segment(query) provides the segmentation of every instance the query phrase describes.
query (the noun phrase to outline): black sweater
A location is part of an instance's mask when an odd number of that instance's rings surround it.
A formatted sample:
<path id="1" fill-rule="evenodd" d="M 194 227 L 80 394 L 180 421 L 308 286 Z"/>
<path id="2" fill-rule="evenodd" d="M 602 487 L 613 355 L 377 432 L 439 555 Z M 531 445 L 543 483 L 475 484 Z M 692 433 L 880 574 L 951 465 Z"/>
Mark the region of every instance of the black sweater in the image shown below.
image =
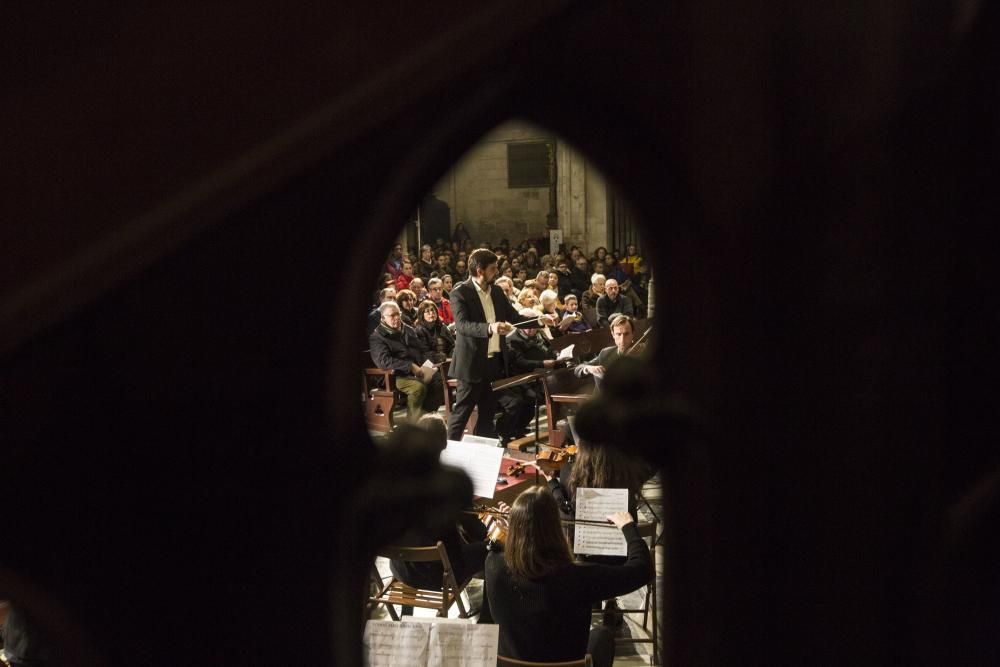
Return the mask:
<path id="1" fill-rule="evenodd" d="M 571 564 L 538 580 L 527 580 L 511 575 L 501 552 L 491 552 L 485 561 L 486 590 L 493 617 L 500 627 L 499 655 L 522 660 L 541 661 L 566 661 L 579 659 L 586 654 L 591 621 L 591 603 L 628 593 L 649 582 L 652 576 L 652 566 L 648 547 L 638 533 L 634 522 L 622 529 L 628 543 L 628 556 L 625 565 Z"/>

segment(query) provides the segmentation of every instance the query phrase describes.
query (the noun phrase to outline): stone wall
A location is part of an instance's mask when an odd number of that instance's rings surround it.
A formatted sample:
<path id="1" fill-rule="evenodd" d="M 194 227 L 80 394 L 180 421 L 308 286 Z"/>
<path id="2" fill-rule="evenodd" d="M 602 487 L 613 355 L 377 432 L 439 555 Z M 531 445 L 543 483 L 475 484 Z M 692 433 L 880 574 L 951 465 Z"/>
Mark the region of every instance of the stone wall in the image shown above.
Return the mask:
<path id="1" fill-rule="evenodd" d="M 526 238 L 547 237 L 546 218 L 549 212 L 549 188 L 509 188 L 507 173 L 507 144 L 512 142 L 555 141 L 557 168 L 557 211 L 565 242 L 590 248 L 606 244 L 607 235 L 606 186 L 603 177 L 580 153 L 553 133 L 524 121 L 512 120 L 499 126 L 483 137 L 435 186 L 434 194 L 451 207 L 451 228 L 462 222 L 474 240 L 496 242 L 505 237 L 514 243 Z"/>

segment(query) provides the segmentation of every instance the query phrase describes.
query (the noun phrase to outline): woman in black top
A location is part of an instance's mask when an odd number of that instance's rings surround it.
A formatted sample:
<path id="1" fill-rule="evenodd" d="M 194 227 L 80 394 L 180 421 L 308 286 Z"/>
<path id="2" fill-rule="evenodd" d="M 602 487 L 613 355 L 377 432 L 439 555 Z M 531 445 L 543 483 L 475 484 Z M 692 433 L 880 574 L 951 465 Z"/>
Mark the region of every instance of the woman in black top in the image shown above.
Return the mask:
<path id="1" fill-rule="evenodd" d="M 630 592 L 649 582 L 652 569 L 648 547 L 639 535 L 631 516 L 626 512 L 613 513 L 607 519 L 624 532 L 628 545 L 628 556 L 624 565 L 610 565 L 575 563 L 564 535 L 555 499 L 546 487 L 534 487 L 519 495 L 509 513 L 509 526 L 503 552 L 492 551 L 487 557 L 485 569 L 487 594 L 494 621 L 500 625 L 499 653 L 505 657 L 534 661 L 571 661 L 591 653 L 595 667 L 606 667 L 614 662 L 614 638 L 611 629 L 602 625 L 590 631 L 591 603 Z"/>
<path id="2" fill-rule="evenodd" d="M 415 329 L 425 348 L 429 350 L 428 357 L 433 363 L 441 363 L 451 356 L 455 346 L 455 338 L 450 329 L 440 320 L 437 307 L 433 301 L 425 300 L 418 305 Z"/>

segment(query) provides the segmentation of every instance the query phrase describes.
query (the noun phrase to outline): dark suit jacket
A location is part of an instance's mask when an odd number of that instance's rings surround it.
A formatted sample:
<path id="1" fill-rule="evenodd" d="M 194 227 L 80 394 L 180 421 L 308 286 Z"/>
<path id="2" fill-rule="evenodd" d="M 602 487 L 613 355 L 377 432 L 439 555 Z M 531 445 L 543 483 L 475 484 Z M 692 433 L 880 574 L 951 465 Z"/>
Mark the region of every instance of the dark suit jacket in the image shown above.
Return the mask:
<path id="1" fill-rule="evenodd" d="M 477 292 L 478 288 L 470 278 L 455 285 L 451 292 L 450 300 L 456 326 L 456 342 L 448 376 L 467 382 L 481 382 L 485 376 L 489 338 L 490 334 L 483 307 Z M 494 284 L 491 288 L 491 296 L 497 321 L 517 322 L 522 319 L 499 287 Z M 506 370 L 508 362 L 508 350 L 505 336 L 500 336 L 500 348 Z"/>

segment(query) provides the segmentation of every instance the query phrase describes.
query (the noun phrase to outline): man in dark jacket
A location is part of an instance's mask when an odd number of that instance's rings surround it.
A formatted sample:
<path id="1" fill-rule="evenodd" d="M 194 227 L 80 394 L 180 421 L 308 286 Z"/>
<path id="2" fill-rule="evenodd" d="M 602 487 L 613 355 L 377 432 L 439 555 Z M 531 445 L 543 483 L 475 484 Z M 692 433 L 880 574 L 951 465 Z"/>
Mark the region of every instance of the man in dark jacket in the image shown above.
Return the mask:
<path id="1" fill-rule="evenodd" d="M 620 288 L 618 282 L 613 279 L 608 279 L 605 283 L 605 294 L 597 299 L 596 307 L 598 319 L 598 325 L 601 327 L 609 327 L 613 314 L 621 314 L 632 317 L 634 313 L 632 304 L 630 298 L 620 295 Z"/>
<path id="2" fill-rule="evenodd" d="M 581 300 L 584 292 L 588 290 L 591 286 L 591 274 L 587 260 L 584 256 L 579 256 L 570 272 L 569 282 L 573 293 Z"/>
<path id="3" fill-rule="evenodd" d="M 556 365 L 556 354 L 552 352 L 547 341 L 541 336 L 537 328 L 520 328 L 507 335 L 507 342 L 509 350 L 509 366 L 512 376 L 544 369 L 553 369 Z M 527 427 L 531 420 L 536 399 L 540 399 L 535 382 L 510 388 L 500 393 L 498 401 L 503 409 L 503 413 L 497 423 L 497 431 L 504 442 L 523 436 Z M 537 316 L 537 312 L 530 309 L 524 309 L 518 312 L 522 321 Z"/>
<path id="4" fill-rule="evenodd" d="M 396 388 L 407 396 L 409 418 L 415 422 L 425 412 L 434 412 L 443 403 L 443 387 L 437 368 L 423 366 L 428 353 L 413 328 L 403 323 L 399 307 L 393 300 L 380 304 L 381 321 L 369 337 L 370 354 L 377 368 L 394 370 Z"/>
<path id="5" fill-rule="evenodd" d="M 469 279 L 456 285 L 451 292 L 451 304 L 456 326 L 456 344 L 448 375 L 458 380 L 456 400 L 451 412 L 448 426 L 449 440 L 461 440 L 468 420 L 474 408 L 479 410 L 475 435 L 485 437 L 496 437 L 494 419 L 497 403 L 491 384 L 495 380 L 507 375 L 507 346 L 505 336 L 513 330 L 519 316 L 501 289 L 493 284 L 498 273 L 497 256 L 487 249 L 478 249 L 468 256 Z M 541 316 L 547 325 L 556 323 L 551 317 Z"/>

